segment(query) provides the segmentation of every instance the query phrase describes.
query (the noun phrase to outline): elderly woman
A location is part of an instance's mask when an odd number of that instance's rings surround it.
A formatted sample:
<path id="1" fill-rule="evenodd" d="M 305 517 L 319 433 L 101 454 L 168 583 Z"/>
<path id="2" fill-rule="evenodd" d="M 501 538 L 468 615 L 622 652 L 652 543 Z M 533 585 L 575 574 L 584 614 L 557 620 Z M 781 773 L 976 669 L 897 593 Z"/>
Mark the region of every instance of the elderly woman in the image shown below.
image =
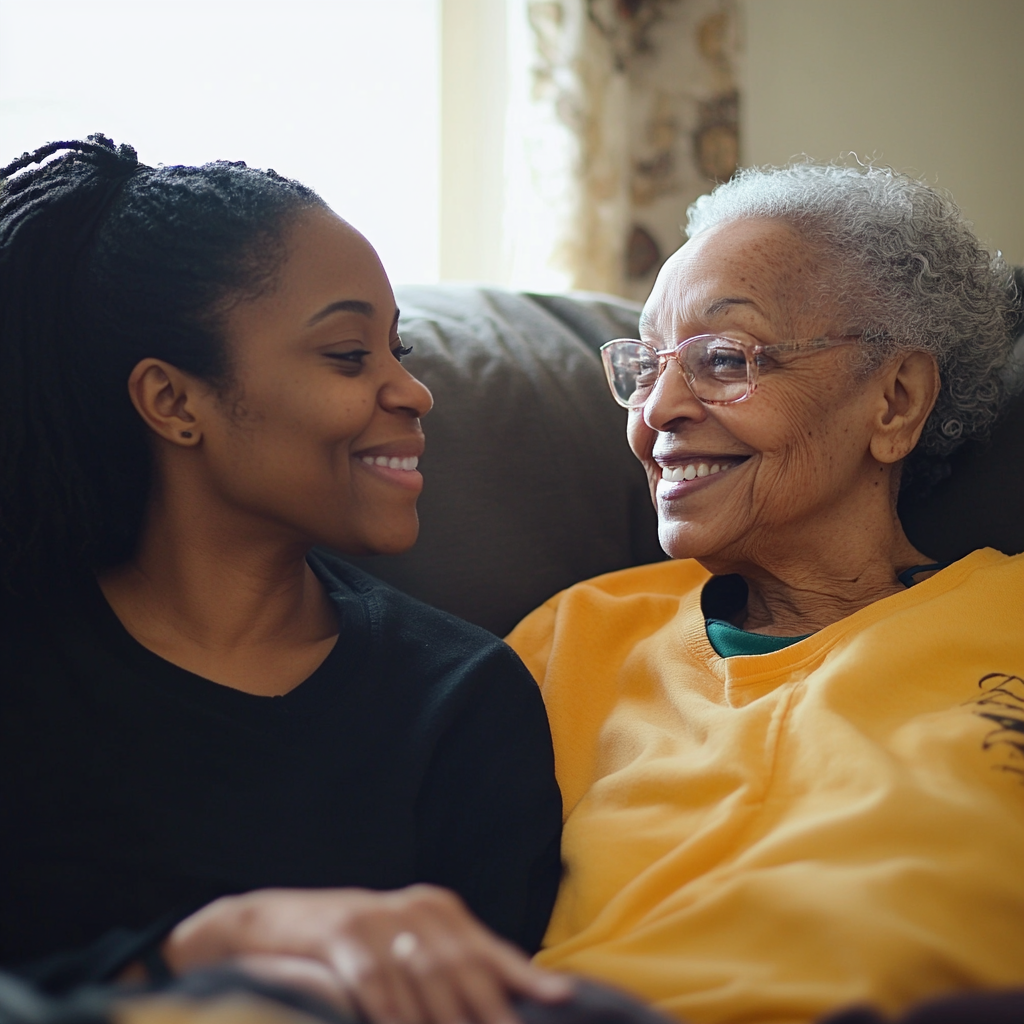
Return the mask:
<path id="1" fill-rule="evenodd" d="M 1024 559 L 986 549 L 944 566 L 910 544 L 895 512 L 901 481 L 926 480 L 938 460 L 991 425 L 1006 394 L 1017 299 L 1006 266 L 983 250 L 950 200 L 918 182 L 881 168 L 804 166 L 743 173 L 691 207 L 687 242 L 663 268 L 641 319 L 641 340 L 610 341 L 603 354 L 613 396 L 629 410 L 628 441 L 647 471 L 669 562 L 618 572 L 572 587 L 529 616 L 509 638 L 541 684 L 550 717 L 565 811 L 563 884 L 539 962 L 611 981 L 686 1021 L 804 1021 L 851 1002 L 871 1002 L 890 1012 L 948 990 L 1024 984 L 1024 643 L 1021 635 Z"/>

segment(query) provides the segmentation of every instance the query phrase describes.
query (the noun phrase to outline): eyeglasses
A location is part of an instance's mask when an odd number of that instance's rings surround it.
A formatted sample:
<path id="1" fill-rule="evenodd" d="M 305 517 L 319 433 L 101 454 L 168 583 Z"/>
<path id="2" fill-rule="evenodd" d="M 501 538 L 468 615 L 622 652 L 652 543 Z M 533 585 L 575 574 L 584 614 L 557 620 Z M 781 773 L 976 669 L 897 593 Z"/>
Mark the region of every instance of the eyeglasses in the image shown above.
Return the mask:
<path id="1" fill-rule="evenodd" d="M 770 345 L 753 344 L 715 335 L 699 335 L 684 340 L 672 347 L 660 350 L 642 341 L 631 339 L 612 340 L 601 346 L 601 355 L 609 385 L 616 401 L 625 408 L 636 409 L 645 403 L 670 358 L 675 358 L 694 397 L 706 405 L 727 405 L 747 400 L 757 388 L 759 370 L 765 357 L 783 353 L 809 352 L 849 344 L 856 336 L 837 338 L 819 338 L 804 342 L 793 342 Z"/>

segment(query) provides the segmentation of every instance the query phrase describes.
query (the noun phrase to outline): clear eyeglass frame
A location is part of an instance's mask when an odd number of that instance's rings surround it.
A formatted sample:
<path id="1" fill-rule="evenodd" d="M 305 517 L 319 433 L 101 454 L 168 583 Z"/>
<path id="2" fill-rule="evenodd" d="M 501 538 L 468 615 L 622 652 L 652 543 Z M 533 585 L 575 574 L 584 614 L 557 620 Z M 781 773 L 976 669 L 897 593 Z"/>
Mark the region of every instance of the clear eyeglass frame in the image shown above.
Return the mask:
<path id="1" fill-rule="evenodd" d="M 821 337 L 802 342 L 796 341 L 765 345 L 712 334 L 702 334 L 685 339 L 663 350 L 637 339 L 614 339 L 601 346 L 600 351 L 607 380 L 614 400 L 626 409 L 641 409 L 671 358 L 675 359 L 694 397 L 703 404 L 713 406 L 737 404 L 750 398 L 758 387 L 759 357 L 788 353 L 814 352 L 852 343 L 858 336 L 854 334 L 836 338 Z M 635 368 L 644 356 L 656 363 L 656 372 L 643 389 L 639 385 L 639 374 Z M 718 359 L 731 358 L 732 364 L 719 369 L 717 379 L 714 370 L 708 368 L 707 357 L 713 353 Z M 738 350 L 744 354 L 744 367 L 742 373 L 738 364 Z M 643 390 L 643 398 L 635 400 Z"/>

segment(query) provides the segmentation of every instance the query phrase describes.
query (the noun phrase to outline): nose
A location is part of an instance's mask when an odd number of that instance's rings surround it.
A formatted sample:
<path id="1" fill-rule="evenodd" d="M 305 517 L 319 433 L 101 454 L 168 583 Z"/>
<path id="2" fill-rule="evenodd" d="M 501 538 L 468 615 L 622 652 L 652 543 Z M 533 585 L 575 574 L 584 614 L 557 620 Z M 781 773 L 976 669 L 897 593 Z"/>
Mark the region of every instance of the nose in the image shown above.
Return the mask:
<path id="1" fill-rule="evenodd" d="M 658 432 L 671 431 L 677 420 L 703 421 L 707 414 L 707 409 L 694 395 L 676 358 L 669 358 L 654 387 L 644 403 L 642 413 L 644 421 L 649 428 Z"/>
<path id="2" fill-rule="evenodd" d="M 417 418 L 425 416 L 433 407 L 433 398 L 428 388 L 400 364 L 397 364 L 394 372 L 381 388 L 378 394 L 378 402 L 387 412 L 403 414 Z"/>

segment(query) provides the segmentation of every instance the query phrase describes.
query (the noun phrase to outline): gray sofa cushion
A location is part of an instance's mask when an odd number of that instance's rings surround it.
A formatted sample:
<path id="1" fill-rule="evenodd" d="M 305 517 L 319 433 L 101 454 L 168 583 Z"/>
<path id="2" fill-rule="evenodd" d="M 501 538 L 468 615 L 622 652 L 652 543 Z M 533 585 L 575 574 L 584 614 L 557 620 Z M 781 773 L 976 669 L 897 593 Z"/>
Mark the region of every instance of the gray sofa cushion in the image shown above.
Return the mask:
<path id="1" fill-rule="evenodd" d="M 422 533 L 416 547 L 404 555 L 349 559 L 370 572 L 421 599 L 504 636 L 520 618 L 558 590 L 591 576 L 664 557 L 657 542 L 656 521 L 644 475 L 624 437 L 625 413 L 611 400 L 597 354 L 599 345 L 615 336 L 636 336 L 639 307 L 602 296 L 535 296 L 466 286 L 443 285 L 398 288 L 402 340 L 415 346 L 406 366 L 432 390 L 436 408 L 423 420 L 428 446 L 421 464 L 426 483 L 419 507 Z"/>

